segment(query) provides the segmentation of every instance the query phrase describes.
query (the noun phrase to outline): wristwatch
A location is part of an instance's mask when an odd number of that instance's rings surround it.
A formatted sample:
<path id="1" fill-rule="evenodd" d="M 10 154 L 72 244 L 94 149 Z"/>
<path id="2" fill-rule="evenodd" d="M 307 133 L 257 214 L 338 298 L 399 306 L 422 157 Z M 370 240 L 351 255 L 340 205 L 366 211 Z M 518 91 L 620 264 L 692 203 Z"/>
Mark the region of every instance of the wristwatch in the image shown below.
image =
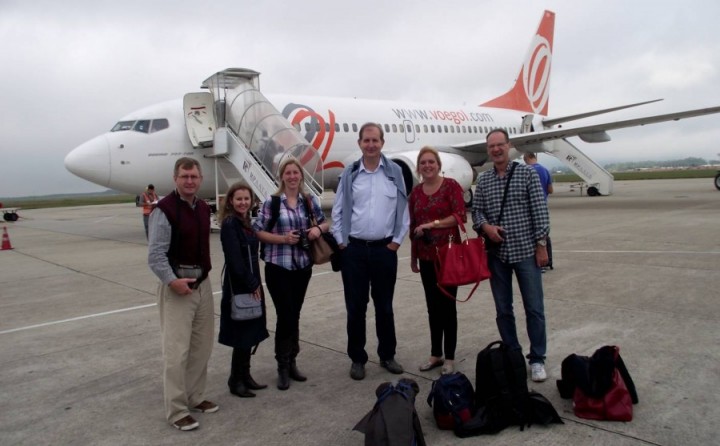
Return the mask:
<path id="1" fill-rule="evenodd" d="M 537 241 L 537 245 L 540 246 L 544 247 L 547 246 L 547 241 L 544 237 L 543 239 L 538 239 Z"/>

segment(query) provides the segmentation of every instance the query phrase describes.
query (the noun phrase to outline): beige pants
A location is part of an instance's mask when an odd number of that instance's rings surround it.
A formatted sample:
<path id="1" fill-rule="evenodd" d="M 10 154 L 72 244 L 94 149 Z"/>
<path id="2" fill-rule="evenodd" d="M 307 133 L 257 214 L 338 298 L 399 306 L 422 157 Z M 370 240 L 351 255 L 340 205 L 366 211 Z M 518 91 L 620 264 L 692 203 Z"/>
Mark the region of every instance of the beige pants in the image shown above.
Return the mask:
<path id="1" fill-rule="evenodd" d="M 157 293 L 158 297 L 164 364 L 164 401 L 167 420 L 172 423 L 190 414 L 189 409 L 202 402 L 206 383 L 207 367 L 214 342 L 214 304 L 210 280 L 206 278 L 191 295 L 182 296 L 177 294 L 167 285 L 159 284 Z"/>

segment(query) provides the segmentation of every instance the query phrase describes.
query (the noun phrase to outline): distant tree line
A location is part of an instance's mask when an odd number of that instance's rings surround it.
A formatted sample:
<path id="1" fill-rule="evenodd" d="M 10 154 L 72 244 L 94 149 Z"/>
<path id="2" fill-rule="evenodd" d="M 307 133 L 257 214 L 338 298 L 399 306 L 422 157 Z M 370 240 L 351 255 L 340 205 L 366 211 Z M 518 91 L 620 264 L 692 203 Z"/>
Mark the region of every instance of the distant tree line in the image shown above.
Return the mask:
<path id="1" fill-rule="evenodd" d="M 689 157 L 684 159 L 661 161 L 648 161 L 626 162 L 622 162 L 607 164 L 603 167 L 609 171 L 617 171 L 615 172 L 640 169 L 655 168 L 691 168 L 709 165 L 720 165 L 720 160 L 707 160 L 697 157 Z"/>

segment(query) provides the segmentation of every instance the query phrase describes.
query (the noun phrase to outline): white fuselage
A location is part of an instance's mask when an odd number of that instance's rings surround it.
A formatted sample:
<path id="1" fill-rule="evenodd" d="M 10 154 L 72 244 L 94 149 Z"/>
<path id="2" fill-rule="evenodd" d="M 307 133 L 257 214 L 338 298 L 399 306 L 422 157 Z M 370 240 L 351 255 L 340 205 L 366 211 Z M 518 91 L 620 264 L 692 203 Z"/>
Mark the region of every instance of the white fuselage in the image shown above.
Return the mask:
<path id="1" fill-rule="evenodd" d="M 418 178 L 415 169 L 417 151 L 424 146 L 446 147 L 471 141 L 483 141 L 489 130 L 502 127 L 513 133 L 518 132 L 522 119 L 520 112 L 483 107 L 441 106 L 407 102 L 316 97 L 297 97 L 268 95 L 268 99 L 300 132 L 317 151 L 323 161 L 323 179 L 325 189 L 335 188 L 342 168 L 362 156 L 357 143 L 359 126 L 367 122 L 377 122 L 385 128 L 385 143 L 383 151 L 389 158 L 405 163 L 413 176 L 413 184 Z M 136 193 L 152 182 L 162 196 L 173 190 L 172 168 L 179 157 L 190 156 L 200 160 L 204 177 L 200 195 L 204 197 L 214 197 L 216 192 L 214 160 L 203 156 L 209 149 L 193 147 L 187 135 L 181 99 L 154 105 L 129 114 L 121 119 L 130 129 L 110 131 L 82 144 L 67 155 L 65 162 L 66 168 L 76 175 L 97 184 L 126 193 Z M 444 174 L 457 180 L 466 190 L 473 182 L 473 174 L 456 153 L 442 153 Z M 463 152 L 461 157 L 474 167 L 482 166 L 487 159 L 487 152 Z M 148 132 L 149 123 L 167 119 L 167 128 Z M 216 189 L 221 192 L 229 186 L 219 181 Z"/>

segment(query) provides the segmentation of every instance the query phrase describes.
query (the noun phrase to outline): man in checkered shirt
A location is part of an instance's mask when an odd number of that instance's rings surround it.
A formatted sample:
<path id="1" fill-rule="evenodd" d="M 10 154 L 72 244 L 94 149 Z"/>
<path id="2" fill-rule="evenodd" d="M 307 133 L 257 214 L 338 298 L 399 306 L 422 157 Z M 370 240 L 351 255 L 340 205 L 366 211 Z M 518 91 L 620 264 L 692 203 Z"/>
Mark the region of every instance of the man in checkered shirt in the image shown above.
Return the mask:
<path id="1" fill-rule="evenodd" d="M 546 332 L 541 268 L 548 263 L 546 241 L 549 231 L 549 214 L 539 178 L 534 169 L 526 165 L 510 162 L 509 157 L 510 146 L 508 133 L 503 129 L 494 129 L 487 136 L 487 152 L 494 165 L 493 169 L 482 173 L 478 178 L 472 208 L 473 228 L 490 240 L 499 244 L 499 248 L 488 253 L 488 265 L 492 275 L 490 282 L 496 308 L 496 322 L 503 342 L 511 348 L 521 349 L 517 334 L 513 305 L 512 275 L 516 275 L 526 315 L 527 330 L 530 341 L 530 351 L 527 356 L 531 369 L 532 380 L 538 382 L 547 379 L 544 363 L 546 352 Z M 501 209 L 508 176 L 510 180 L 506 201 L 501 215 Z"/>

